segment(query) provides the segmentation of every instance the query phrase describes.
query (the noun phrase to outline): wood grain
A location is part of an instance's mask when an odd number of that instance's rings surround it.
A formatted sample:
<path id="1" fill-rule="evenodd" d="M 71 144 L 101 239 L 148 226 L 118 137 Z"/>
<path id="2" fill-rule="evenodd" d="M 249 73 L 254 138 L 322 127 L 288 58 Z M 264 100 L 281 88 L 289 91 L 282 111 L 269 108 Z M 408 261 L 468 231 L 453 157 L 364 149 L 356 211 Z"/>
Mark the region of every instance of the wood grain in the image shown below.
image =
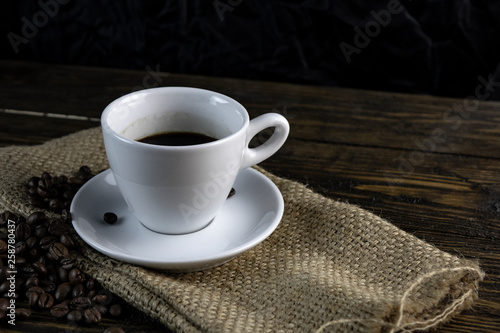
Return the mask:
<path id="1" fill-rule="evenodd" d="M 229 95 L 242 103 L 253 117 L 266 112 L 282 113 L 291 123 L 291 137 L 276 155 L 262 163 L 264 167 L 278 175 L 304 183 L 325 196 L 359 205 L 387 219 L 397 226 L 445 251 L 478 261 L 487 274 L 479 290 L 480 298 L 473 309 L 464 312 L 437 331 L 442 332 L 499 332 L 500 326 L 500 103 L 483 101 L 472 91 L 469 99 L 456 99 L 415 95 L 220 78 L 213 78 L 141 71 L 62 66 L 0 61 L 0 146 L 36 144 L 86 128 L 97 126 L 100 115 L 105 106 L 117 97 L 137 89 L 154 86 L 190 86 L 210 89 Z M 138 318 L 132 330 L 162 331 L 132 309 L 128 318 L 119 322 L 106 321 L 106 325 L 129 325 L 130 318 Z M 38 332 L 50 332 L 61 324 L 40 313 L 25 325 L 28 331 L 36 326 Z M 83 333 L 103 331 L 90 327 L 79 327 Z M 264 133 L 257 140 L 266 138 Z"/>

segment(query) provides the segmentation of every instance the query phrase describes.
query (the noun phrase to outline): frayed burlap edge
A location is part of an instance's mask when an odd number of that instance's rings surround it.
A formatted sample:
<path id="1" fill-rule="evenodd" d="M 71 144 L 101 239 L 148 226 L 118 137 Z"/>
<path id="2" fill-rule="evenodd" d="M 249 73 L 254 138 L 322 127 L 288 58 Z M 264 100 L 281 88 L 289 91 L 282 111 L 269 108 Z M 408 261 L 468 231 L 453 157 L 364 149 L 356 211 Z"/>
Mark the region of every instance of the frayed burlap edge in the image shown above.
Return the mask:
<path id="1" fill-rule="evenodd" d="M 280 226 L 268 240 L 227 264 L 204 272 L 172 275 L 152 271 L 113 260 L 94 251 L 76 236 L 79 246 L 76 253 L 83 269 L 102 284 L 134 306 L 157 319 L 173 330 L 186 332 L 205 331 L 294 331 L 341 332 L 348 330 L 363 332 L 408 332 L 433 328 L 447 321 L 462 310 L 469 308 L 477 297 L 477 286 L 484 276 L 477 263 L 455 257 L 409 235 L 382 219 L 355 206 L 325 198 L 311 191 L 301 184 L 278 177 L 259 169 L 279 187 L 285 199 L 286 211 Z M 0 149 L 0 209 L 27 216 L 35 210 L 27 204 L 25 184 L 30 177 L 47 171 L 55 175 L 75 173 L 81 165 L 88 165 L 96 172 L 108 167 L 99 127 L 50 141 L 42 145 L 26 147 L 8 147 Z M 366 262 L 378 258 L 370 253 L 375 250 L 386 256 L 385 261 L 395 254 L 408 259 L 398 267 L 367 267 L 357 256 L 364 256 Z M 296 300 L 286 296 L 284 291 L 296 294 Z M 378 274 L 366 273 L 373 268 Z M 345 300 L 345 295 L 351 295 L 352 299 Z M 353 240 L 346 243 L 346 236 Z M 349 309 L 353 304 L 360 306 Z"/>

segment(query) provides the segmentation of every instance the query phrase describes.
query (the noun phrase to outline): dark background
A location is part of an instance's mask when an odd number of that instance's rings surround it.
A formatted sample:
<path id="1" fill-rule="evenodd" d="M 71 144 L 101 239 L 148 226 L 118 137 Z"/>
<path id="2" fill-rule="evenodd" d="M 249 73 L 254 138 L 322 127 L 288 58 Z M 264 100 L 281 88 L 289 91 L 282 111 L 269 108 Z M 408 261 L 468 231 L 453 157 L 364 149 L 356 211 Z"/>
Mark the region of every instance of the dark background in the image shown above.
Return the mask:
<path id="1" fill-rule="evenodd" d="M 196 0 L 144 1 L 122 0 L 14 0 L 0 2 L 0 58 L 41 62 L 122 68 L 218 76 L 416 93 L 455 97 L 474 96 L 475 88 L 482 83 L 480 76 L 489 81 L 491 90 L 500 85 L 500 0 L 440 0 L 428 1 L 364 0 L 308 1 Z M 392 5 L 401 5 L 393 15 L 387 7 Z M 489 99 L 500 100 L 500 88 Z M 352 47 L 349 56 L 344 55 L 346 48 Z M 377 22 L 376 15 L 384 20 Z"/>

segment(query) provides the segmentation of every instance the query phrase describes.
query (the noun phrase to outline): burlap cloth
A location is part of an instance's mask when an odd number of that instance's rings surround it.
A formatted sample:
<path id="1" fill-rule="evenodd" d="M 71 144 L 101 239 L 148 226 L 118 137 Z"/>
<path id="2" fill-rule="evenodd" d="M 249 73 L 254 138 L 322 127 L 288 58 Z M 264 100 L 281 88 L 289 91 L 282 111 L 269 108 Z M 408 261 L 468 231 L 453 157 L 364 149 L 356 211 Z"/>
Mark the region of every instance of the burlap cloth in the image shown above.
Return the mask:
<path id="1" fill-rule="evenodd" d="M 469 308 L 477 297 L 477 286 L 484 275 L 476 263 L 448 254 L 399 229 L 380 217 L 353 205 L 332 200 L 315 193 L 302 184 L 277 177 L 260 169 L 279 187 L 285 201 L 285 212 L 280 225 L 270 237 L 250 251 L 219 267 L 200 272 L 181 274 L 166 274 L 116 261 L 96 252 L 80 240 L 77 252 L 82 269 L 102 284 L 134 306 L 160 321 L 174 331 L 189 332 L 201 331 L 214 332 L 387 332 L 412 331 L 436 327 L 464 309 Z M 32 176 L 39 176 L 44 170 L 54 175 L 74 175 L 81 165 L 89 165 L 94 172 L 108 168 L 100 128 L 95 128 L 50 141 L 42 145 L 27 147 L 8 147 L 0 149 L 0 210 L 7 210 L 27 216 L 35 210 L 27 204 L 25 183 Z"/>

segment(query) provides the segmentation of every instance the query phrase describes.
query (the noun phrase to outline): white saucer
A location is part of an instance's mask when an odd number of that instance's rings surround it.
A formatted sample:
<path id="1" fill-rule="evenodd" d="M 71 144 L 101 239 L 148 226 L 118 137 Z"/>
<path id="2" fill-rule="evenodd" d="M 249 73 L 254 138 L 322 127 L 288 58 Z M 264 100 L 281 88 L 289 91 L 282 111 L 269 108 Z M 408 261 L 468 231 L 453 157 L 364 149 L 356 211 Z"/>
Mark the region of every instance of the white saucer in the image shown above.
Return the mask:
<path id="1" fill-rule="evenodd" d="M 95 176 L 80 189 L 74 198 L 71 207 L 74 228 L 83 240 L 96 250 L 108 256 L 121 261 L 171 272 L 185 272 L 202 270 L 220 265 L 263 241 L 276 229 L 283 215 L 284 203 L 281 194 L 276 185 L 261 173 L 251 168 L 240 171 L 234 185 L 235 195 L 227 199 L 223 207 L 211 224 L 197 232 L 181 235 L 167 235 L 154 232 L 146 228 L 137 220 L 129 209 L 119 191 L 111 171 L 107 170 Z M 118 217 L 118 221 L 112 225 L 105 223 L 102 218 L 105 212 L 114 212 Z"/>

